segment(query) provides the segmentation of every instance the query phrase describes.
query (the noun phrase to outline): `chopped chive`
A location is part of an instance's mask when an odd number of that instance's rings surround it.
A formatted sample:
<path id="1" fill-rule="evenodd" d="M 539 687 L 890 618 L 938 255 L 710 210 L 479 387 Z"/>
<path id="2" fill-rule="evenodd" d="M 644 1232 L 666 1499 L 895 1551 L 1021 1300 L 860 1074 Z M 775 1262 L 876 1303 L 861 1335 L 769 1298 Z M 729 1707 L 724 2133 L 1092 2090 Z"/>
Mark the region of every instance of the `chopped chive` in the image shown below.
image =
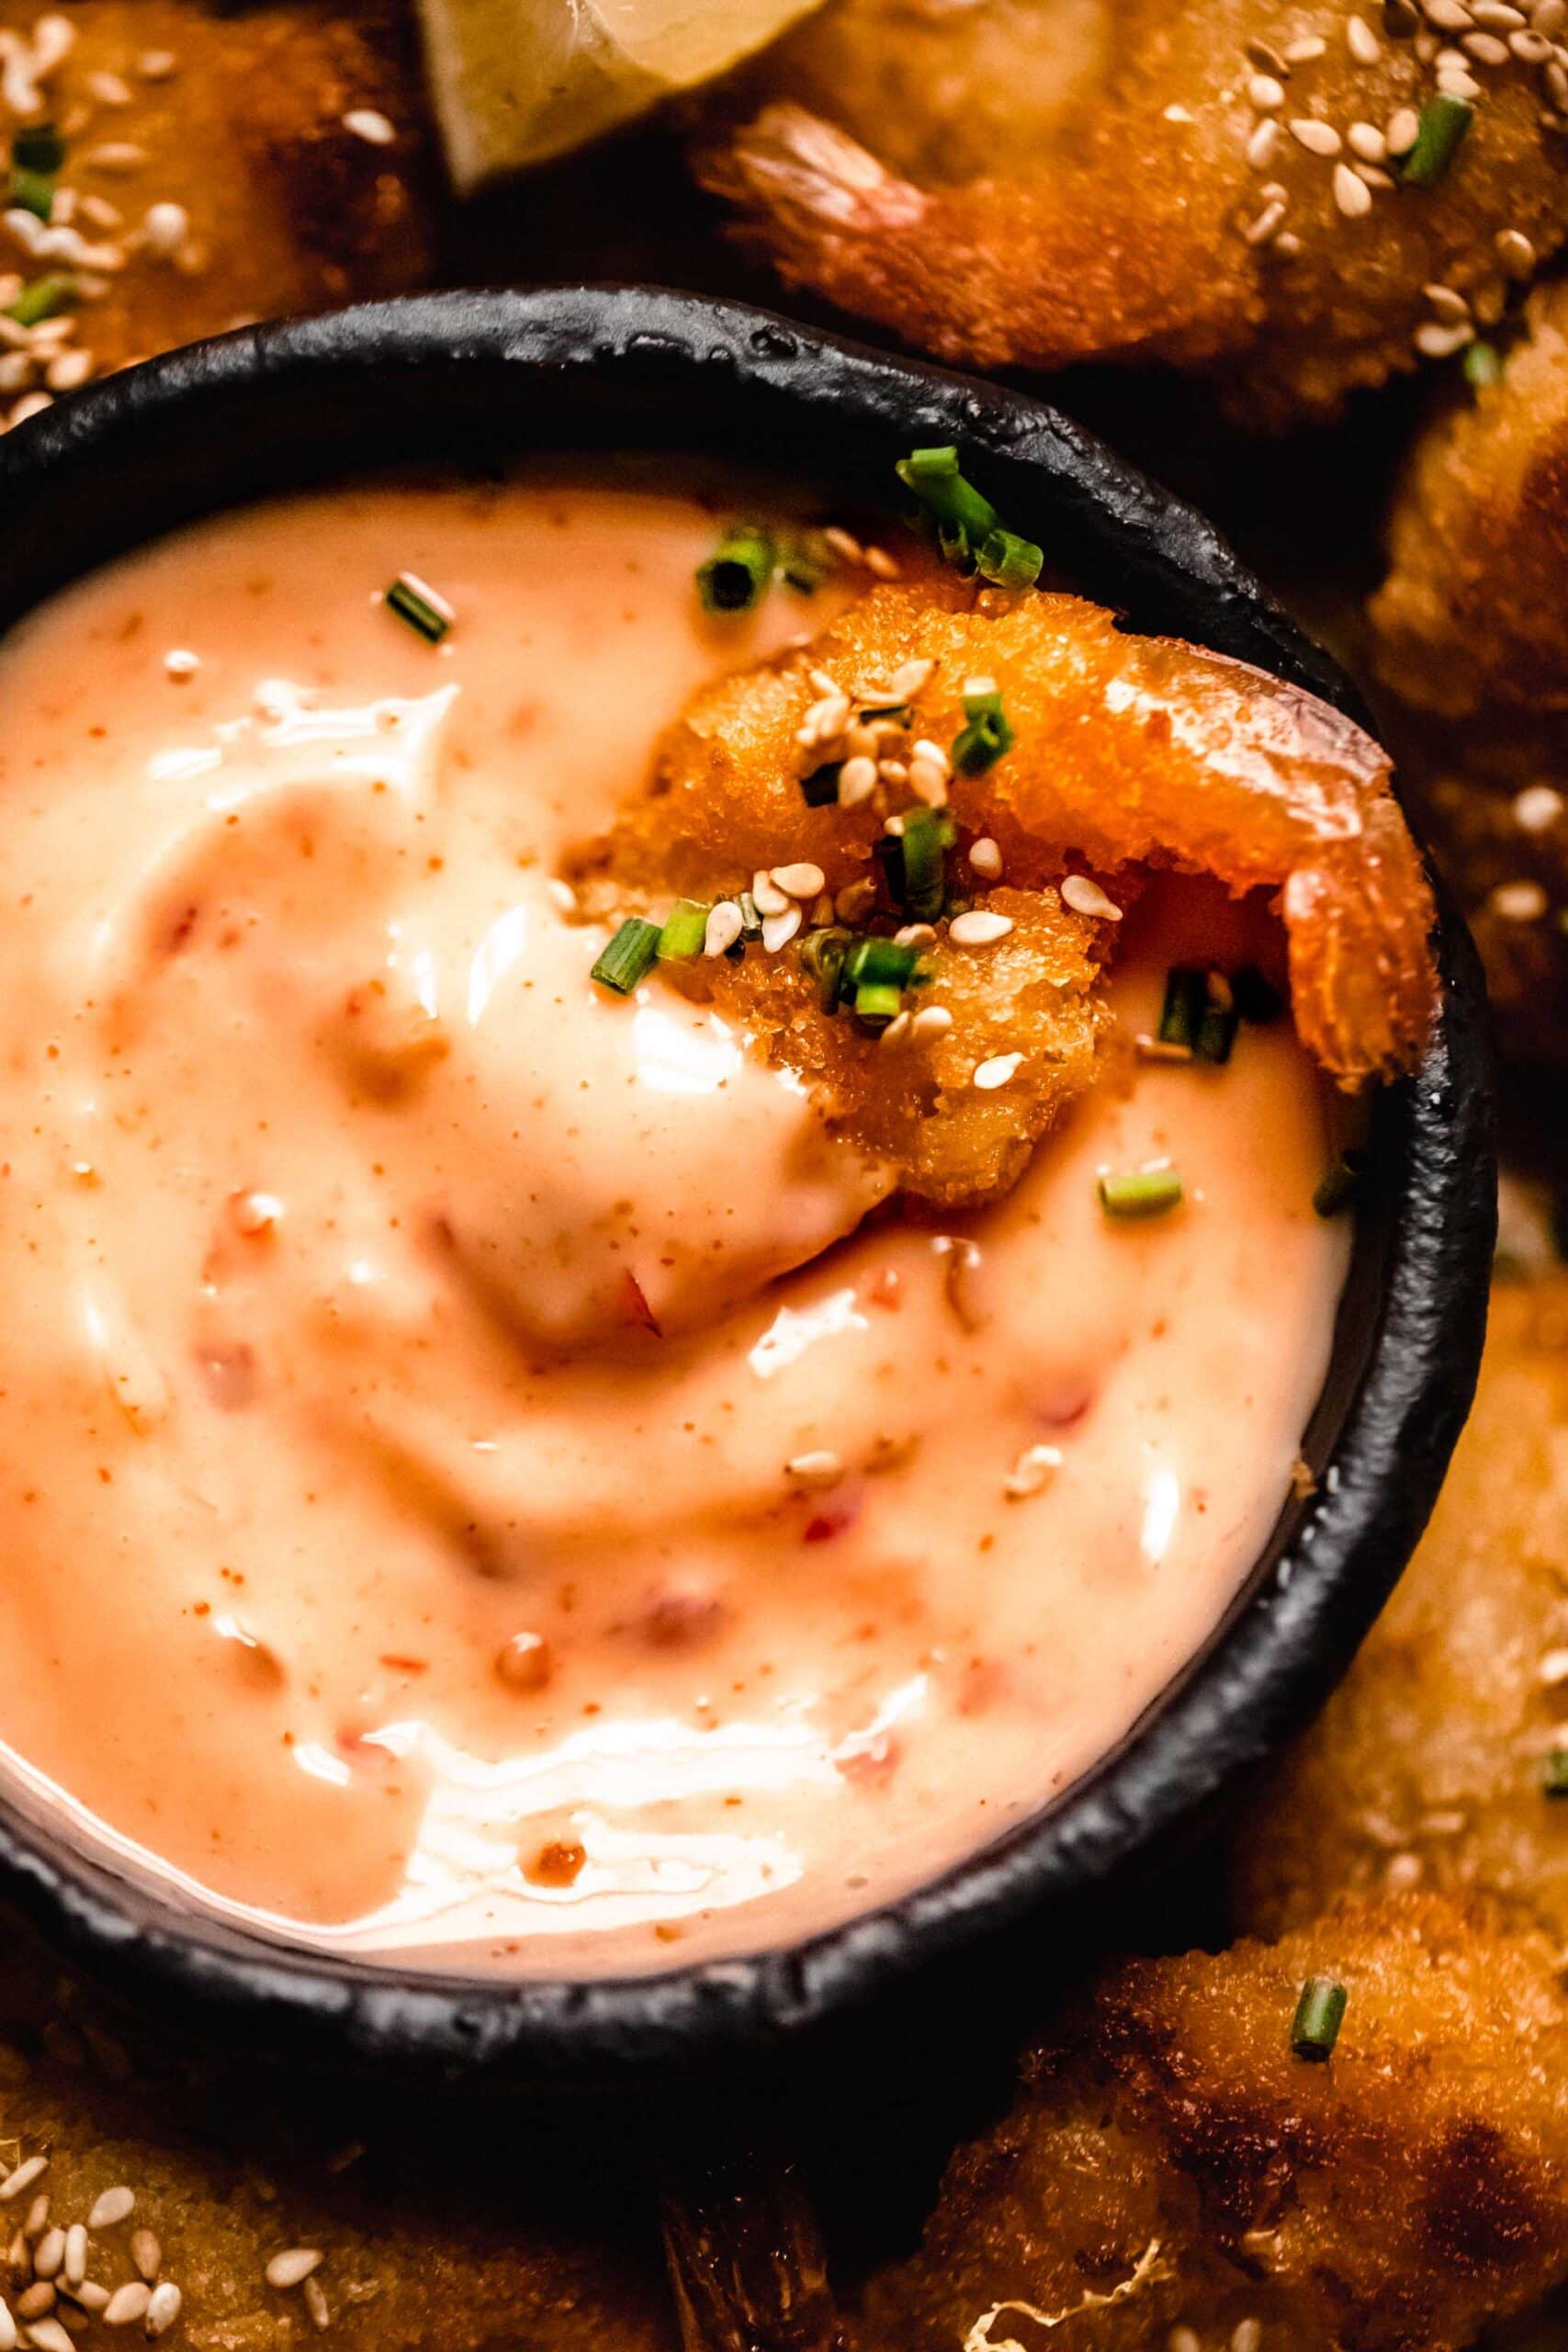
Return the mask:
<path id="1" fill-rule="evenodd" d="M 1347 1151 L 1325 1174 L 1314 1191 L 1313 1204 L 1315 1213 L 1325 1220 L 1337 1216 L 1353 1204 L 1364 1169 L 1362 1154 Z"/>
<path id="2" fill-rule="evenodd" d="M 1291 2047 L 1297 2056 L 1315 2062 L 1326 2061 L 1335 2047 L 1348 2002 L 1345 1985 L 1327 1978 L 1312 1978 L 1303 1985 L 1291 2032 Z"/>
<path id="3" fill-rule="evenodd" d="M 905 816 L 902 834 L 898 837 L 901 866 L 900 899 L 908 912 L 920 921 L 933 922 L 942 914 L 946 894 L 946 855 L 955 838 L 953 820 L 939 811 L 920 808 Z"/>
<path id="4" fill-rule="evenodd" d="M 74 278 L 64 273 L 55 273 L 29 281 L 5 314 L 24 327 L 36 325 L 68 307 L 75 298 L 77 289 Z"/>
<path id="5" fill-rule="evenodd" d="M 52 218 L 55 195 L 54 180 L 47 175 L 23 166 L 13 165 L 7 186 L 7 201 L 10 206 L 31 213 L 47 225 Z"/>
<path id="6" fill-rule="evenodd" d="M 1219 973 L 1210 972 L 1204 975 L 1204 1001 L 1201 1017 L 1191 1042 L 1194 1059 L 1223 1067 L 1230 1057 L 1240 1019 L 1229 983 Z"/>
<path id="7" fill-rule="evenodd" d="M 892 1020 L 901 1009 L 902 992 L 898 987 L 888 983 L 864 981 L 856 986 L 853 1002 L 853 1012 L 858 1019 L 883 1022 Z"/>
<path id="8" fill-rule="evenodd" d="M 844 977 L 849 985 L 889 985 L 900 989 L 909 982 L 919 958 L 918 947 L 883 935 L 865 935 L 852 942 L 845 956 Z"/>
<path id="9" fill-rule="evenodd" d="M 1502 363 L 1495 345 L 1483 341 L 1476 341 L 1468 346 L 1463 355 L 1462 367 L 1466 380 L 1473 390 L 1495 384 L 1501 379 Z"/>
<path id="10" fill-rule="evenodd" d="M 779 559 L 780 575 L 788 585 L 802 594 L 814 594 L 828 578 L 831 567 L 828 560 L 802 539 L 790 542 Z"/>
<path id="11" fill-rule="evenodd" d="M 972 563 L 987 541 L 999 529 L 999 515 L 987 500 L 967 481 L 960 470 L 956 446 L 914 449 L 896 465 L 897 477 L 926 509 L 935 527 L 942 553 L 951 560 Z"/>
<path id="12" fill-rule="evenodd" d="M 1168 971 L 1165 998 L 1156 1035 L 1160 1043 L 1192 1048 L 1207 1001 L 1207 974 L 1198 967 L 1176 967 Z"/>
<path id="13" fill-rule="evenodd" d="M 1441 93 L 1427 102 L 1420 111 L 1417 135 L 1402 165 L 1400 176 L 1404 186 L 1429 189 L 1443 180 L 1474 119 L 1474 107 L 1471 101 Z"/>
<path id="14" fill-rule="evenodd" d="M 441 642 L 457 618 L 453 607 L 423 580 L 405 571 L 385 590 L 383 601 L 388 608 L 433 645 Z"/>
<path id="15" fill-rule="evenodd" d="M 698 568 L 695 577 L 703 608 L 711 613 L 735 613 L 751 609 L 764 592 L 775 569 L 776 548 L 771 533 L 756 526 L 735 526 L 726 532 L 714 554 Z"/>
<path id="16" fill-rule="evenodd" d="M 852 944 L 851 934 L 846 928 L 833 926 L 816 929 L 804 934 L 798 942 L 799 957 L 804 969 L 816 985 L 819 1008 L 828 1013 L 835 1011 L 839 1003 L 846 957 Z"/>
<path id="17" fill-rule="evenodd" d="M 1179 1204 L 1184 1195 L 1181 1175 L 1171 1168 L 1100 1176 L 1099 1195 L 1105 1215 L 1119 1218 L 1143 1218 L 1165 1213 Z"/>
<path id="18" fill-rule="evenodd" d="M 1568 1797 L 1568 1747 L 1555 1747 L 1547 1752 L 1543 1759 L 1543 1793 L 1554 1800 Z"/>
<path id="19" fill-rule="evenodd" d="M 57 175 L 64 164 L 66 151 L 64 141 L 54 123 L 48 121 L 19 128 L 14 133 L 11 143 L 11 162 L 17 169 L 51 176 Z"/>
<path id="20" fill-rule="evenodd" d="M 682 898 L 676 902 L 659 934 L 657 955 L 659 960 L 690 960 L 703 952 L 710 907 L 705 903 Z"/>
<path id="21" fill-rule="evenodd" d="M 592 967 L 591 978 L 617 994 L 627 995 L 649 972 L 658 956 L 661 935 L 660 926 L 639 917 L 626 918 Z"/>
<path id="22" fill-rule="evenodd" d="M 819 766 L 802 780 L 800 788 L 804 801 L 808 807 L 818 808 L 834 805 L 838 803 L 841 763 L 828 763 Z"/>
<path id="23" fill-rule="evenodd" d="M 1284 1012 L 1284 998 L 1256 966 L 1247 966 L 1232 977 L 1231 983 L 1235 1005 L 1242 1020 L 1250 1025 L 1266 1026 L 1277 1021 Z"/>
<path id="24" fill-rule="evenodd" d="M 1007 590 L 1021 590 L 1032 586 L 1038 579 L 1043 564 L 1043 551 L 1038 545 L 1005 529 L 997 528 L 989 534 L 976 552 L 976 568 L 982 578 Z"/>
<path id="25" fill-rule="evenodd" d="M 975 775 L 987 771 L 1012 745 L 1016 739 L 1004 713 L 1000 692 L 994 690 L 964 695 L 964 705 L 967 722 L 953 744 L 952 757 L 954 767 L 966 775 Z"/>

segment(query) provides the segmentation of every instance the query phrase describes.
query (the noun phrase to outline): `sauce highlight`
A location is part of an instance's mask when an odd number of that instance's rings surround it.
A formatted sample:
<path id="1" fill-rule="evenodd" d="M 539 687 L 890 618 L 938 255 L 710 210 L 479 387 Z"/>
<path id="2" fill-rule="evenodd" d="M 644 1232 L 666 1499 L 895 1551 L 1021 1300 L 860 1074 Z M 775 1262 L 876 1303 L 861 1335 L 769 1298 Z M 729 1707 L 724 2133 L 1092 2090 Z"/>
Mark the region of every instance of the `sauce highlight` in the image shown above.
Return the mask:
<path id="1" fill-rule="evenodd" d="M 7 1767 L 91 1836 L 214 1904 L 335 1948 L 518 1972 L 655 1968 L 810 1933 L 935 1875 L 1066 1785 L 1114 1743 L 1214 1627 L 1277 1518 L 1326 1365 L 1348 1238 L 1310 1205 L 1328 1149 L 1320 1081 L 1286 1023 L 1247 1033 L 1224 1070 L 1126 1064 L 1077 1111 L 1001 1206 L 938 1226 L 885 1209 L 886 1176 L 829 1134 L 805 1091 L 655 976 L 624 1003 L 589 982 L 602 933 L 574 920 L 555 872 L 641 782 L 654 736 L 700 682 L 761 654 L 825 609 L 780 592 L 745 619 L 705 618 L 692 586 L 716 519 L 698 497 L 541 479 L 482 492 L 394 485 L 301 498 L 218 519 L 108 569 L 38 613 L 0 647 L 0 1000 L 6 1141 L 0 1187 L 0 1518 Z M 1168 964 L 1246 956 L 1265 918 L 1189 883 L 1157 888 L 1131 921 L 1111 997 L 1128 1035 L 1153 1027 Z M 1184 1173 L 1186 1204 L 1145 1228 L 1107 1223 L 1096 1175 L 1170 1157 Z M 378 592 L 405 568 L 439 585 L 461 620 L 438 649 L 397 624 Z"/>

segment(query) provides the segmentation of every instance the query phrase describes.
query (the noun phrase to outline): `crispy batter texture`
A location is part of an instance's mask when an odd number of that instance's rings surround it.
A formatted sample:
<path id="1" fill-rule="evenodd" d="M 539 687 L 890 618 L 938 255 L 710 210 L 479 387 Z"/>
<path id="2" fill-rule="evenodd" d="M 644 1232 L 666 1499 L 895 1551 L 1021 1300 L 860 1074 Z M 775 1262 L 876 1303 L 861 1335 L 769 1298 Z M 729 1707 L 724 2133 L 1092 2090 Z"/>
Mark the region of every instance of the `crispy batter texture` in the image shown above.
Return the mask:
<path id="1" fill-rule="evenodd" d="M 1568 283 L 1540 288 L 1527 307 L 1525 332 L 1507 355 L 1501 380 L 1454 401 L 1417 440 L 1397 492 L 1389 530 L 1390 573 L 1370 605 L 1375 658 L 1381 675 L 1408 704 L 1452 718 L 1486 709 L 1568 711 L 1568 602 L 1561 592 L 1568 569 Z"/>
<path id="2" fill-rule="evenodd" d="M 129 2047 L 112 2013 L 30 1959 L 26 1983 L 9 1935 L 0 2030 L 0 2140 L 6 2161 L 45 2153 L 51 2161 L 37 2188 L 50 2194 L 53 2224 L 83 2220 L 105 2188 L 130 2184 L 137 2204 L 129 2221 L 92 2235 L 88 2276 L 111 2290 L 134 2278 L 130 2232 L 148 2227 L 161 2243 L 164 2275 L 182 2289 L 183 2316 L 169 2342 L 199 2352 L 282 2352 L 321 2341 L 350 2352 L 675 2352 L 676 2341 L 647 2214 L 599 2167 L 599 2227 L 590 2230 L 545 2175 L 547 2141 L 512 2114 L 452 2120 L 405 2106 L 396 2121 L 367 2122 L 361 2100 L 327 2082 L 229 2084 L 155 2060 L 143 2033 Z M 273 2290 L 262 2275 L 271 2256 L 292 2246 L 319 2248 L 331 2333 L 320 2338 L 299 2290 Z M 0 2240 L 0 2292 L 16 2299 L 5 2252 L 31 2199 L 9 2207 Z M 141 2342 L 140 2328 L 104 2331 L 96 2322 L 86 2342 Z M 616 2242 L 606 2244 L 602 2224 L 613 2216 Z"/>
<path id="3" fill-rule="evenodd" d="M 858 2325 L 857 2352 L 947 2352 L 1045 2343 L 1040 2322 L 996 2306 L 1011 2298 L 1049 2321 L 1136 2278 L 1134 2289 L 1076 2319 L 1066 2340 L 1134 2352 L 1181 2324 L 1223 2345 L 1244 2318 L 1292 2352 L 1440 2352 L 1532 2301 L 1568 2267 L 1568 2010 L 1546 1939 L 1501 1933 L 1483 1908 L 1418 1896 L 1343 1907 L 1280 1942 L 1113 1966 L 1065 2013 L 1025 2064 L 1021 2099 L 1004 2123 L 954 2158 L 919 2255 L 872 2280 Z M 1289 2032 L 1301 1984 L 1320 1973 L 1345 1984 L 1349 2005 L 1332 2062 L 1315 2065 L 1292 2054 Z"/>
<path id="4" fill-rule="evenodd" d="M 115 206 L 123 224 L 96 225 L 77 210 L 74 224 L 96 243 L 127 251 L 124 267 L 92 273 L 75 311 L 75 344 L 93 352 L 96 373 L 249 319 L 322 308 L 348 298 L 405 291 L 429 277 L 434 248 L 429 134 L 411 20 L 395 0 L 271 0 L 236 12 L 190 0 L 77 0 L 67 14 L 76 46 L 46 86 L 47 107 L 68 135 L 62 187 Z M 174 202 L 189 213 L 190 237 L 177 258 L 135 250 L 134 236 L 150 204 Z M 391 145 L 373 145 L 344 128 L 344 115 L 358 108 L 385 114 L 397 132 Z M 0 32 L 28 37 L 42 11 L 37 0 L 0 0 Z M 58 263 L 33 261 L 8 233 L 0 233 L 0 272 L 31 276 Z M 175 59 L 174 70 L 150 77 L 141 62 L 163 51 Z M 105 102 L 104 74 L 122 81 L 129 101 Z M 123 150 L 144 158 L 127 169 Z"/>
<path id="5" fill-rule="evenodd" d="M 1484 71 L 1485 96 L 1459 161 L 1435 190 L 1377 189 L 1368 216 L 1347 220 L 1334 194 L 1334 164 L 1284 135 L 1262 168 L 1248 165 L 1250 39 L 1283 47 L 1301 28 L 1290 11 L 1252 0 L 985 0 L 958 11 L 886 0 L 836 0 L 775 47 L 739 86 L 739 111 L 706 122 L 694 151 L 698 177 L 735 206 L 743 234 L 765 250 L 787 279 L 949 361 L 986 368 L 1156 359 L 1213 373 L 1232 411 L 1266 428 L 1335 413 L 1349 392 L 1416 365 L 1416 329 L 1432 319 L 1423 288 L 1439 282 L 1475 299 L 1482 317 L 1500 315 L 1506 293 L 1493 239 L 1515 225 L 1546 255 L 1568 229 L 1568 148 L 1543 123 L 1538 69 L 1517 62 Z M 1407 39 L 1382 39 L 1377 63 L 1354 60 L 1345 28 L 1362 0 L 1337 0 L 1311 18 L 1325 53 L 1292 70 L 1283 117 L 1378 125 L 1432 95 L 1432 74 Z M 1280 187 L 1295 250 L 1247 237 Z"/>
<path id="6" fill-rule="evenodd" d="M 1485 1892 L 1568 1947 L 1568 1814 L 1542 1793 L 1542 1760 L 1568 1703 L 1541 1676 L 1568 1639 L 1568 1275 L 1558 1270 L 1543 1281 L 1498 1284 L 1476 1404 L 1427 1536 L 1344 1685 L 1265 1789 L 1236 1843 L 1235 1910 L 1244 1926 L 1268 1933 L 1311 1917 L 1336 1894 L 1410 1882 L 1454 1893 Z"/>
<path id="7" fill-rule="evenodd" d="M 1015 1181 L 1032 1146 L 1094 1075 L 1100 966 L 1113 944 L 1111 924 L 1065 907 L 1056 885 L 1069 863 L 1111 876 L 1123 905 L 1145 866 L 1214 874 L 1234 890 L 1280 889 L 1297 1029 L 1326 1068 L 1349 1083 L 1407 1065 L 1425 1038 L 1434 1000 L 1430 898 L 1376 746 L 1350 723 L 1303 693 L 1245 665 L 1174 642 L 1122 636 L 1106 611 L 1065 594 L 1008 595 L 948 577 L 875 589 L 800 652 L 725 679 L 701 695 L 660 746 L 651 786 L 579 873 L 592 911 L 666 907 L 672 893 L 706 900 L 741 887 L 756 870 L 807 860 L 819 866 L 833 895 L 869 875 L 886 806 L 807 808 L 796 735 L 824 674 L 865 700 L 908 660 L 930 658 L 936 668 L 916 702 L 912 733 L 950 745 L 964 726 L 963 686 L 976 675 L 996 680 L 1017 741 L 983 776 L 955 776 L 950 793 L 963 852 L 981 833 L 999 842 L 1007 883 L 976 897 L 1016 925 L 998 948 L 956 948 L 943 927 L 930 951 L 930 997 L 954 1015 L 944 1035 L 883 1046 L 817 1007 L 812 983 L 794 952 L 686 967 L 687 979 L 765 1038 L 770 1054 L 825 1088 L 833 1115 L 861 1142 L 896 1161 L 910 1192 L 943 1203 L 976 1198 Z M 1006 1087 L 987 1094 L 972 1084 L 977 1063 L 1013 1051 L 1025 1058 Z"/>

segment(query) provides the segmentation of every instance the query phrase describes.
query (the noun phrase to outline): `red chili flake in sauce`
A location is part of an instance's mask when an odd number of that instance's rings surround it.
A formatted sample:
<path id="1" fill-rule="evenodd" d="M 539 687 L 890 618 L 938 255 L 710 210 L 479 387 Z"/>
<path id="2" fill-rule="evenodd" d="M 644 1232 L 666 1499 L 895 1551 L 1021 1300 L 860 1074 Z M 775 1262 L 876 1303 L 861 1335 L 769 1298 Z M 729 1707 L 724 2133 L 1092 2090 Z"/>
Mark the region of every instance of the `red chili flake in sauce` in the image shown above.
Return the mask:
<path id="1" fill-rule="evenodd" d="M 861 1514 L 863 1500 L 859 1489 L 838 1493 L 816 1509 L 803 1528 L 801 1541 L 807 1544 L 818 1544 L 831 1541 L 853 1525 Z"/>
<path id="2" fill-rule="evenodd" d="M 656 1337 L 662 1337 L 662 1329 L 636 1275 L 628 1268 L 623 1274 L 624 1298 L 624 1311 L 626 1321 L 645 1329 Z"/>

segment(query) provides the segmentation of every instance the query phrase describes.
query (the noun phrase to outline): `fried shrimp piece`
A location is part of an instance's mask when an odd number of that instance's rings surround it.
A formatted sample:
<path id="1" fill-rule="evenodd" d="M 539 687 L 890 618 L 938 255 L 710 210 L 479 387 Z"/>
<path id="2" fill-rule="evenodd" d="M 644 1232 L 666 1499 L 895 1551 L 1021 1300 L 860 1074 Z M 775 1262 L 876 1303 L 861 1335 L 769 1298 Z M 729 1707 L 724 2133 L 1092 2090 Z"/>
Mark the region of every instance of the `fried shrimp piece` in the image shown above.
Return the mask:
<path id="1" fill-rule="evenodd" d="M 1390 571 L 1370 606 L 1375 662 L 1382 678 L 1410 705 L 1453 718 L 1490 710 L 1568 712 L 1568 607 L 1561 590 L 1568 564 L 1568 283 L 1538 289 L 1526 310 L 1525 332 L 1507 355 L 1499 379 L 1451 405 L 1417 440 L 1395 499 L 1389 531 Z"/>
<path id="2" fill-rule="evenodd" d="M 1568 1812 L 1547 1793 L 1547 1760 L 1568 1709 L 1568 1273 L 1498 1284 L 1474 1409 L 1426 1538 L 1340 1690 L 1262 1792 L 1235 1844 L 1235 1902 L 1242 1925 L 1268 1932 L 1311 1917 L 1337 1893 L 1419 1883 L 1444 1891 L 1492 1894 L 1568 1946 Z"/>
<path id="3" fill-rule="evenodd" d="M 1568 157 L 1557 129 L 1556 43 L 1487 35 L 1448 56 L 1417 8 L 1338 1 L 1311 16 L 1261 0 L 981 1 L 957 11 L 927 0 L 836 0 L 778 43 L 738 86 L 734 112 L 707 119 L 694 148 L 697 176 L 736 208 L 742 234 L 767 252 L 785 278 L 956 365 L 1055 368 L 1081 360 L 1160 361 L 1214 373 L 1232 411 L 1268 428 L 1335 412 L 1351 390 L 1451 351 L 1505 308 L 1507 270 L 1526 275 L 1568 229 Z M 1446 91 L 1474 109 L 1462 145 L 1428 169 L 1425 144 L 1411 185 L 1401 176 L 1416 115 Z"/>
<path id="4" fill-rule="evenodd" d="M 1143 2351 L 1178 2324 L 1223 2346 L 1244 2322 L 1292 2352 L 1435 2352 L 1469 2343 L 1480 2325 L 1524 2308 L 1568 2269 L 1568 2005 L 1546 1940 L 1501 1933 L 1481 1907 L 1411 1896 L 1342 1908 L 1279 1943 L 1114 1965 L 1061 2016 L 1025 2065 L 1021 2098 L 1006 2121 L 953 2160 L 919 2254 L 871 2281 L 855 2334 L 858 2352 L 999 2352 L 1010 2343 L 1032 2348 L 1074 2312 L 1065 2343 Z M 1331 2060 L 1314 2064 L 1292 2052 L 1291 2026 L 1302 1984 L 1319 1975 L 1342 1984 L 1349 1998 Z"/>
<path id="5" fill-rule="evenodd" d="M 1146 866 L 1216 875 L 1235 892 L 1280 890 L 1297 1028 L 1325 1068 L 1348 1084 L 1407 1066 L 1425 1038 L 1434 1000 L 1428 891 L 1376 746 L 1342 716 L 1259 671 L 1179 643 L 1120 635 L 1109 612 L 1066 594 L 1010 596 L 951 579 L 876 588 L 802 652 L 727 678 L 700 695 L 660 746 L 651 786 L 579 875 L 592 912 L 664 908 L 671 892 L 705 904 L 774 873 L 842 916 L 859 897 L 870 917 L 889 805 L 895 824 L 912 821 L 907 784 L 960 743 L 976 684 L 998 695 L 1012 742 L 981 775 L 956 774 L 942 787 L 956 832 L 952 875 L 973 906 L 931 926 L 922 943 L 927 981 L 909 994 L 910 1024 L 876 1046 L 841 1013 L 821 1009 L 807 953 L 769 938 L 735 963 L 712 956 L 676 968 L 766 1040 L 772 1056 L 823 1085 L 849 1133 L 897 1162 L 908 1189 L 941 1203 L 974 1198 L 1014 1182 L 1033 1142 L 1093 1076 L 1101 971 L 1123 909 Z M 903 703 L 891 766 L 860 754 L 867 797 L 809 807 L 801 782 L 823 755 L 799 740 L 831 723 L 842 793 L 861 711 Z M 989 844 L 992 880 L 970 861 L 976 841 Z M 1082 864 L 1111 881 L 1111 891 L 1063 868 Z M 920 1015 L 932 1003 L 951 1017 L 934 1029 Z"/>

